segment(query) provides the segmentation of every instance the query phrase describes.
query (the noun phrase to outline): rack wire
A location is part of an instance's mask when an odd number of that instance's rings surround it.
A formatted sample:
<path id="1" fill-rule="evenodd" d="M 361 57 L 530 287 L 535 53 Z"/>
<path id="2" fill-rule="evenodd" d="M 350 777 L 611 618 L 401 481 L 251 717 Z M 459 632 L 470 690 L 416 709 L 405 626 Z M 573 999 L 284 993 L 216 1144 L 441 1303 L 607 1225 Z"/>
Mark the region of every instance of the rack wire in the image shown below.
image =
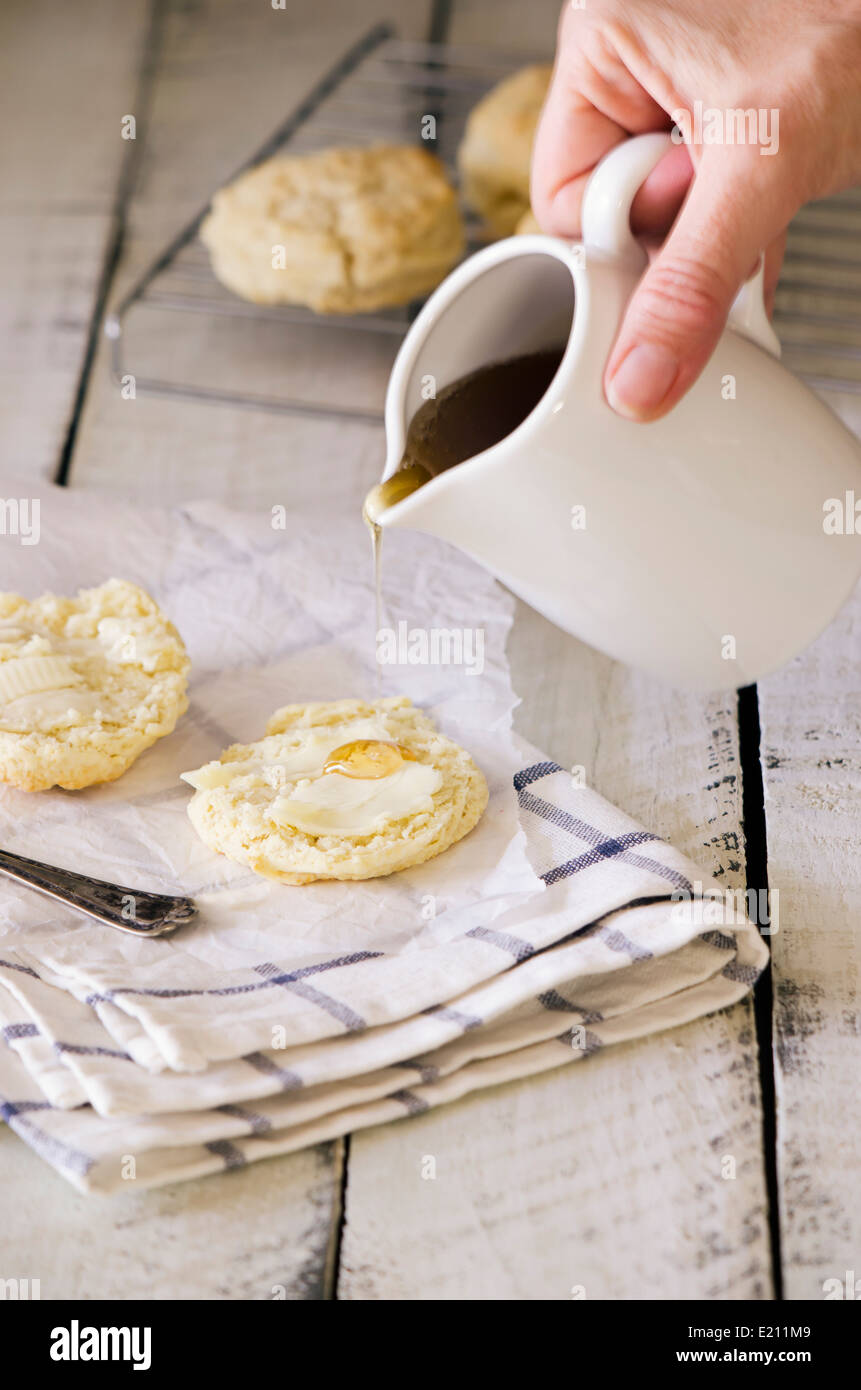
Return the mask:
<path id="1" fill-rule="evenodd" d="M 164 249 L 105 322 L 114 377 L 119 383 L 133 376 L 136 392 L 297 414 L 380 422 L 388 373 L 401 340 L 421 304 L 361 315 L 319 315 L 299 306 L 259 306 L 238 298 L 217 281 L 198 235 L 208 204 Z M 426 144 L 442 159 L 454 180 L 456 153 L 469 109 L 496 83 L 531 59 L 528 55 L 400 40 L 387 25 L 376 26 L 346 53 L 242 168 L 246 169 L 279 152 L 304 153 L 330 145 L 416 142 L 423 117 L 433 115 L 436 138 Z M 787 365 L 821 393 L 861 393 L 861 189 L 802 209 L 791 227 L 785 265 L 777 296 L 775 322 Z M 465 207 L 468 252 L 482 243 L 482 227 Z"/>

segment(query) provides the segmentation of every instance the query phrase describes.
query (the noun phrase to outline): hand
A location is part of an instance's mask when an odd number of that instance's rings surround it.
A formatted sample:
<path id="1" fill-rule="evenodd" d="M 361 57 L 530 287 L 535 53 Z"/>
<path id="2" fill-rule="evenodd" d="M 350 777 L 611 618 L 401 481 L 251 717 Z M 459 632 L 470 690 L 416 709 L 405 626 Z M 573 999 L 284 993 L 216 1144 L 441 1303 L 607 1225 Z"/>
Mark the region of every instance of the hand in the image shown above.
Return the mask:
<path id="1" fill-rule="evenodd" d="M 632 207 L 632 228 L 638 235 L 667 236 L 634 294 L 605 369 L 604 386 L 608 402 L 619 413 L 636 420 L 653 420 L 671 409 L 695 381 L 721 336 L 732 301 L 765 252 L 766 304 L 771 312 L 788 223 L 803 203 L 849 186 L 861 176 L 861 0 L 585 0 L 585 9 L 566 4 L 561 17 L 554 75 L 535 141 L 531 202 L 543 231 L 568 237 L 579 236 L 582 193 L 592 169 L 611 148 L 632 134 L 672 128 L 675 113 L 688 113 L 686 142 L 672 149 L 644 183 Z M 757 143 L 710 143 L 733 112 L 757 110 Z M 698 102 L 700 113 L 715 112 L 710 131 L 693 129 Z"/>

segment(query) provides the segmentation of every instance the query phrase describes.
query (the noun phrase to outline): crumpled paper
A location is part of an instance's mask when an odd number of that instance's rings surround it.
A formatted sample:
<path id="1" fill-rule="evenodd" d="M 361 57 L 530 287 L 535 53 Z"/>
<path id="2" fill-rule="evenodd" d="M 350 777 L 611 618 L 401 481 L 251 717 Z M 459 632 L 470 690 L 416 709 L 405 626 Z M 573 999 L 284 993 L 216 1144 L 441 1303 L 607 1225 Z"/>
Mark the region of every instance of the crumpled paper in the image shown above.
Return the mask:
<path id="1" fill-rule="evenodd" d="M 0 941 L 19 961 L 82 1001 L 102 995 L 100 1025 L 150 1068 L 196 1069 L 270 1044 L 273 1027 L 284 1024 L 283 1007 L 270 993 L 238 995 L 232 1032 L 187 999 L 122 994 L 132 981 L 136 990 L 221 990 L 264 961 L 289 971 L 349 953 L 422 954 L 413 989 L 380 993 L 364 1017 L 372 1027 L 438 1001 L 447 944 L 544 889 L 526 854 L 511 777 L 522 760 L 510 733 L 514 701 L 504 651 L 512 600 L 476 563 L 440 541 L 419 535 L 385 537 L 383 574 L 389 625 L 415 631 L 480 629 L 484 647 L 465 647 L 478 671 L 463 665 L 376 665 L 375 602 L 369 537 L 361 519 L 239 513 L 210 502 L 149 514 L 123 503 L 51 489 L 42 495 L 39 545 L 5 545 L 0 552 L 0 587 L 35 596 L 47 590 L 70 594 L 116 575 L 146 587 L 177 626 L 192 658 L 188 710 L 174 733 L 146 752 L 120 780 L 80 791 L 30 794 L 0 787 L 0 843 L 8 850 L 128 886 L 193 896 L 200 919 L 167 938 L 143 941 L 101 925 L 15 884 L 4 884 Z M 488 780 L 491 801 L 479 827 L 444 856 L 394 876 L 358 883 L 327 882 L 295 887 L 274 884 L 216 854 L 200 841 L 185 814 L 191 791 L 178 774 L 218 756 L 227 745 L 261 738 L 267 718 L 283 703 L 407 693 L 430 713 L 442 731 L 471 751 Z M 341 1029 L 338 1020 L 315 1008 L 295 1008 L 288 1023 L 290 1041 L 304 1045 Z"/>

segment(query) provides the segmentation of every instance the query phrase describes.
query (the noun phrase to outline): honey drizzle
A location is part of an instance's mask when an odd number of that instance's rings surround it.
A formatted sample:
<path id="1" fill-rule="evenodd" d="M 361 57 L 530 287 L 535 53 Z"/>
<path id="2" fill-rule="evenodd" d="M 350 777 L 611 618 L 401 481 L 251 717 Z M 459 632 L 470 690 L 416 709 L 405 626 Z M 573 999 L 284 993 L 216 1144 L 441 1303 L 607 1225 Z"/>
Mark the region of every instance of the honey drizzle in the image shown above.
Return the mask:
<path id="1" fill-rule="evenodd" d="M 377 696 L 382 695 L 382 670 L 376 654 L 376 641 L 383 624 L 382 571 L 382 529 L 377 518 L 386 510 L 409 495 L 430 480 L 432 473 L 420 463 L 407 463 L 388 479 L 372 488 L 365 498 L 363 516 L 370 533 L 372 549 L 375 593 L 375 655 Z"/>
<path id="2" fill-rule="evenodd" d="M 375 643 L 383 625 L 382 572 L 382 528 L 377 523 L 371 523 L 374 573 L 375 597 Z M 376 648 L 375 657 L 377 668 L 378 687 L 381 686 L 382 675 L 380 663 L 376 658 Z"/>
<path id="3" fill-rule="evenodd" d="M 375 596 L 374 662 L 376 670 L 376 694 L 379 699 L 382 695 L 382 670 L 378 655 L 377 645 L 382 624 L 383 611 L 382 604 L 382 528 L 365 514 L 365 519 L 369 529 L 372 547 Z"/>

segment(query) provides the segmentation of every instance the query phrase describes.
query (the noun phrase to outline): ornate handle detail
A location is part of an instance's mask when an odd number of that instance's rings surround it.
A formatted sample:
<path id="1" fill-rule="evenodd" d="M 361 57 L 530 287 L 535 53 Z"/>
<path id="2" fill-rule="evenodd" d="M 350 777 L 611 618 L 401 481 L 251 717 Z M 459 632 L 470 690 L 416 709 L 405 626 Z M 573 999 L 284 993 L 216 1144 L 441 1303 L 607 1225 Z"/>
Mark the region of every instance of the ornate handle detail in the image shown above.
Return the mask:
<path id="1" fill-rule="evenodd" d="M 143 891 L 116 885 L 0 850 L 0 872 L 40 891 L 105 924 L 140 937 L 154 937 L 170 933 L 196 916 L 197 909 L 192 899 Z"/>

